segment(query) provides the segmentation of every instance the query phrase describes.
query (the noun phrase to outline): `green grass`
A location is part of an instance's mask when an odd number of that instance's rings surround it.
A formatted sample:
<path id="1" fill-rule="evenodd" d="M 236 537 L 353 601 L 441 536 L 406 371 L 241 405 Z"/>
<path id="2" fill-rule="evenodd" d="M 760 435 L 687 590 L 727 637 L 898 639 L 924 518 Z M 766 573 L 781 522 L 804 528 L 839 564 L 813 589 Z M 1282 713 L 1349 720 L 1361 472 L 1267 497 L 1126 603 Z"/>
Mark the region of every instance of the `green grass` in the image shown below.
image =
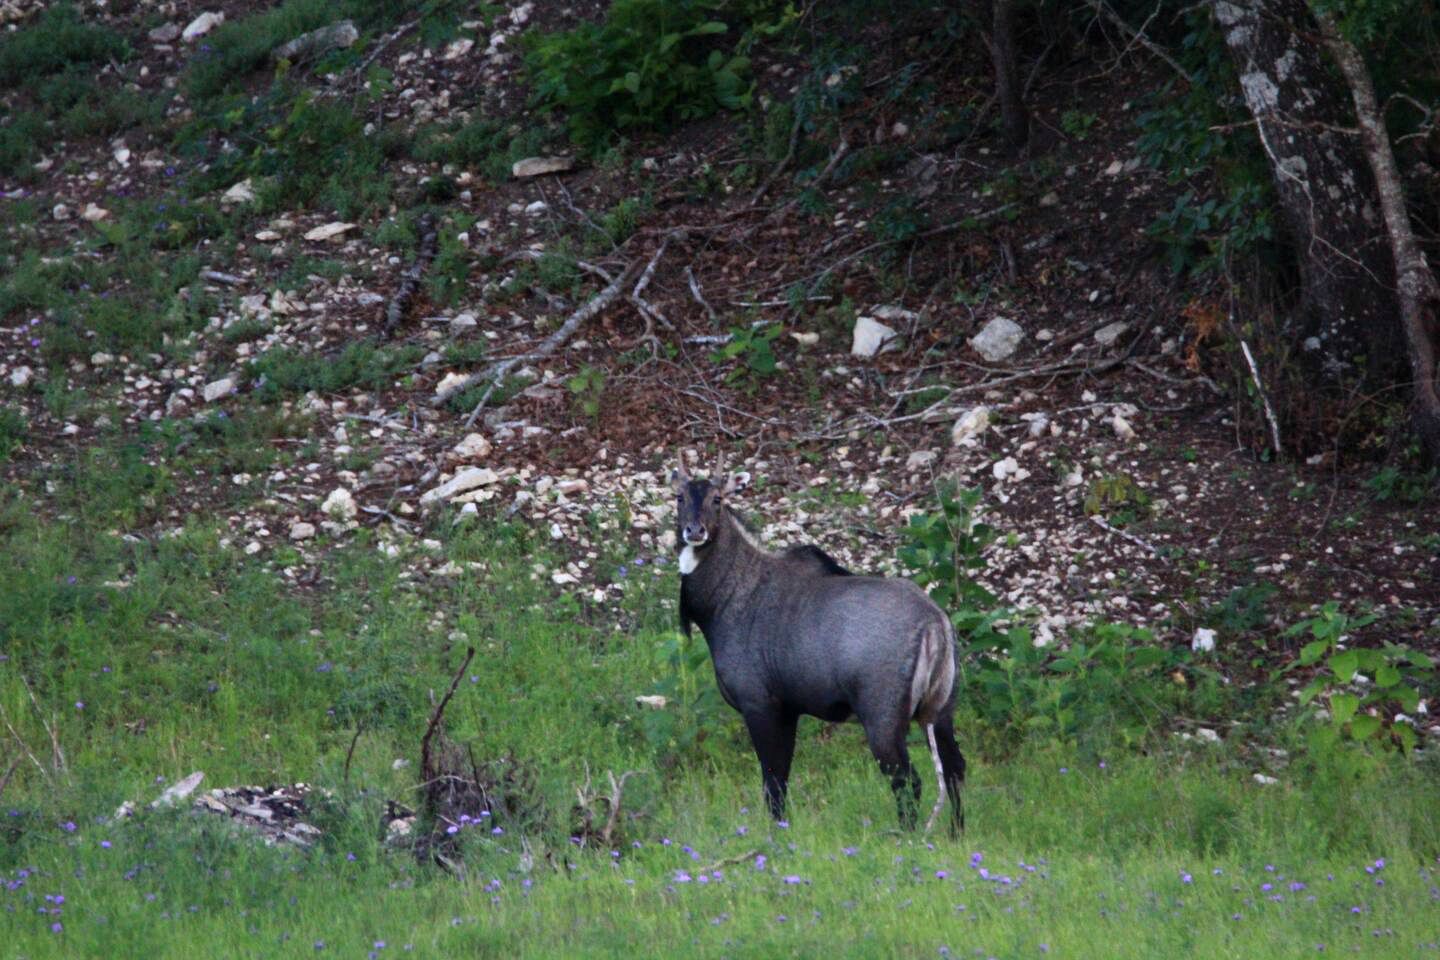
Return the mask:
<path id="1" fill-rule="evenodd" d="M 62 3 L 49 7 L 39 19 L 25 29 L 7 34 L 0 41 L 0 90 L 16 88 L 30 84 L 38 79 L 91 64 L 102 63 L 112 59 L 122 61 L 128 58 L 130 49 L 126 41 L 112 30 L 86 24 L 73 4 Z"/>
<path id="2" fill-rule="evenodd" d="M 959 841 L 896 832 L 893 803 L 856 727 L 802 723 L 788 828 L 770 825 L 739 719 L 717 703 L 702 641 L 676 641 L 673 571 L 611 549 L 594 562 L 626 587 L 622 602 L 599 606 L 553 589 L 531 564 L 558 562 L 546 536 L 523 525 L 433 526 L 442 553 L 419 562 L 469 565 L 464 576 L 416 581 L 405 574 L 417 557 L 385 558 L 364 531 L 308 560 L 289 547 L 247 558 L 203 517 L 191 517 L 177 537 L 121 539 L 125 505 L 149 495 L 157 512 L 174 505 L 173 481 L 207 465 L 204 451 L 251 443 L 281 427 L 253 426 L 232 438 L 153 435 L 132 454 L 98 448 L 54 482 L 52 504 L 82 522 L 44 522 L 13 493 L 0 509 L 0 705 L 35 762 L 8 740 L 0 760 L 22 759 L 0 803 L 0 935 L 16 956 L 282 956 L 364 952 L 494 956 L 729 955 L 968 956 L 1026 957 L 1295 956 L 1325 948 L 1373 956 L 1410 956 L 1437 936 L 1433 870 L 1440 845 L 1435 763 L 1344 750 L 1319 761 L 1297 758 L 1270 787 L 1253 782 L 1256 759 L 1240 744 L 1181 749 L 1155 739 L 1143 754 L 1094 735 L 1060 743 L 1039 736 L 1001 757 L 975 747 L 992 739 L 962 707 L 961 740 L 971 758 L 967 834 Z M 467 643 L 479 651 L 446 714 L 446 733 L 482 761 L 512 754 L 534 777 L 535 817 L 462 833 L 465 881 L 378 841 L 382 800 L 412 801 L 430 691 L 443 690 Z M 211 817 L 172 810 L 112 823 L 112 810 L 198 768 L 209 786 L 307 781 L 335 792 L 313 816 L 327 834 L 313 852 L 268 848 Z M 616 852 L 574 846 L 576 785 L 631 769 Z M 679 701 L 663 712 L 641 711 L 632 698 L 666 683 Z M 311 588 L 291 589 L 282 567 L 314 570 Z M 345 751 L 362 725 L 348 782 Z M 67 757 L 58 769 L 47 724 Z"/>

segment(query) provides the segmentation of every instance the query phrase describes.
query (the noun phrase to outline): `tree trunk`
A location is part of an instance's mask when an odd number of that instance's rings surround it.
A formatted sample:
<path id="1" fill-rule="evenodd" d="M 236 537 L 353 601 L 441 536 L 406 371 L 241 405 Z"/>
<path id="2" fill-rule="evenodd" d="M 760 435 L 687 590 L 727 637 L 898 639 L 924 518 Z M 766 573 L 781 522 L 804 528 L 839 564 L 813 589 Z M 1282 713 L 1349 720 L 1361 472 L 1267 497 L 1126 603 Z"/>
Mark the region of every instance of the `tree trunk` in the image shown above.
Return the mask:
<path id="1" fill-rule="evenodd" d="M 1300 34 L 1317 32 L 1307 0 L 1209 0 L 1240 78 L 1240 85 L 1269 160 L 1284 218 L 1297 246 L 1302 288 L 1297 312 L 1285 331 L 1303 346 L 1303 355 L 1311 369 L 1337 381 L 1362 371 L 1375 381 L 1392 374 L 1401 350 L 1393 264 L 1379 212 L 1375 182 L 1357 139 L 1346 129 L 1352 122 L 1344 86 L 1327 70 L 1322 47 Z"/>
<path id="2" fill-rule="evenodd" d="M 1028 143 L 1030 120 L 1022 96 L 1014 38 L 1014 0 L 974 0 L 976 15 L 981 24 L 982 35 L 992 61 L 996 86 L 996 95 L 1000 108 L 1005 140 L 1009 147 L 1018 151 Z"/>
<path id="3" fill-rule="evenodd" d="M 1400 317 L 1413 379 L 1412 421 L 1426 456 L 1431 463 L 1440 463 L 1440 392 L 1437 388 L 1435 349 L 1440 288 L 1417 244 L 1406 207 L 1401 180 L 1389 138 L 1382 121 L 1370 73 L 1355 45 L 1342 35 L 1328 14 L 1317 13 L 1326 44 L 1349 85 L 1366 153 L 1376 181 L 1398 280 Z"/>

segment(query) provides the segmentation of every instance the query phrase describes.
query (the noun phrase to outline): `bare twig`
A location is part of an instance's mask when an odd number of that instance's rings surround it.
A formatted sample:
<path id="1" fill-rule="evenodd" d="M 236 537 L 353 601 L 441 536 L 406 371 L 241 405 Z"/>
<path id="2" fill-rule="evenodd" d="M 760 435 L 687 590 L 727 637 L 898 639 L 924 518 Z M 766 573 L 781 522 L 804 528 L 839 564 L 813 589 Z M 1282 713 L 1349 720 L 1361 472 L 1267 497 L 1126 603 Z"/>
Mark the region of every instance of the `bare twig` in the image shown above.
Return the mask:
<path id="1" fill-rule="evenodd" d="M 443 715 L 444 710 L 458 687 L 468 666 L 475 654 L 475 647 L 468 647 L 466 655 L 457 671 L 447 692 L 434 709 L 421 745 L 422 776 L 429 780 L 436 777 L 431 760 L 431 741 Z"/>
<path id="2" fill-rule="evenodd" d="M 1243 338 L 1240 342 L 1243 355 L 1255 386 L 1261 400 L 1264 413 L 1270 428 L 1273 444 L 1277 458 L 1283 457 L 1283 450 L 1277 418 L 1269 399 L 1268 394 L 1261 379 L 1258 367 L 1248 343 Z"/>
<path id="3" fill-rule="evenodd" d="M 621 800 L 625 782 L 632 776 L 636 775 L 637 771 L 627 770 L 619 777 L 618 782 L 613 772 L 607 771 L 611 787 L 611 795 L 609 799 L 609 805 L 610 809 L 606 824 L 601 832 L 601 842 L 608 846 L 611 842 L 618 819 L 621 807 Z"/>
<path id="4" fill-rule="evenodd" d="M 11 722 L 5 710 L 3 703 L 0 703 L 0 718 L 5 724 L 23 754 L 29 758 L 35 766 L 47 780 L 53 779 L 50 772 L 38 759 Z"/>
<path id="5" fill-rule="evenodd" d="M 1170 55 L 1146 36 L 1142 30 L 1134 28 L 1122 18 L 1102 0 L 1086 0 L 1087 5 L 1099 15 L 1113 24 L 1123 33 L 1169 66 L 1193 87 L 1195 83 L 1193 76 Z"/>
<path id="6" fill-rule="evenodd" d="M 380 40 L 372 50 L 368 57 L 353 70 L 357 85 L 363 81 L 364 73 L 368 68 L 390 44 L 415 28 L 421 21 L 417 18 L 402 25 Z"/>
<path id="7" fill-rule="evenodd" d="M 214 270 L 203 270 L 200 275 L 202 279 L 231 286 L 244 286 L 247 282 L 244 278 Z"/>
<path id="8" fill-rule="evenodd" d="M 629 274 L 627 270 L 574 312 L 558 330 L 547 338 L 534 350 L 523 356 L 532 359 L 546 357 L 572 336 L 580 326 L 603 310 L 621 295 Z M 522 357 L 512 357 L 491 366 L 480 373 L 471 375 L 438 394 L 433 403 L 439 405 L 455 395 L 487 381 L 491 384 L 464 423 L 467 427 L 472 425 L 497 385 L 522 361 Z"/>
<path id="9" fill-rule="evenodd" d="M 364 729 L 363 724 L 359 724 L 356 729 L 354 735 L 347 751 L 344 767 L 343 778 L 344 782 L 348 787 L 352 758 L 356 747 Z"/>
<path id="10" fill-rule="evenodd" d="M 751 861 L 763 851 L 759 849 L 754 849 L 746 852 L 721 859 L 701 869 L 701 873 L 709 874 L 720 868 L 746 862 Z"/>
<path id="11" fill-rule="evenodd" d="M 17 755 L 5 772 L 3 776 L 0 776 L 0 795 L 2 795 L 9 783 L 15 771 L 23 759 L 23 755 Z"/>
<path id="12" fill-rule="evenodd" d="M 57 772 L 66 772 L 67 764 L 55 728 L 47 721 L 28 679 L 23 676 L 21 678 L 37 716 L 50 738 L 52 747 L 52 765 Z"/>
<path id="13" fill-rule="evenodd" d="M 690 265 L 686 265 L 684 272 L 691 294 L 695 300 L 706 312 L 712 326 L 718 325 L 719 318 L 715 310 L 706 300 Z"/>
<path id="14" fill-rule="evenodd" d="M 1103 518 L 1097 515 L 1091 515 L 1089 519 L 1108 533 L 1140 546 L 1161 560 L 1165 559 L 1158 549 L 1153 545 L 1139 537 L 1117 528 L 1110 524 Z"/>
<path id="15" fill-rule="evenodd" d="M 425 271 L 436 255 L 438 240 L 438 228 L 433 214 L 426 212 L 419 221 L 420 235 L 419 244 L 415 258 L 402 276 L 401 283 L 387 307 L 382 333 L 385 338 L 390 338 L 408 310 Z"/>
<path id="16" fill-rule="evenodd" d="M 750 200 L 751 207 L 757 205 L 769 189 L 773 182 L 789 164 L 795 155 L 802 125 L 800 113 L 797 111 L 790 133 L 787 151 L 762 182 Z"/>

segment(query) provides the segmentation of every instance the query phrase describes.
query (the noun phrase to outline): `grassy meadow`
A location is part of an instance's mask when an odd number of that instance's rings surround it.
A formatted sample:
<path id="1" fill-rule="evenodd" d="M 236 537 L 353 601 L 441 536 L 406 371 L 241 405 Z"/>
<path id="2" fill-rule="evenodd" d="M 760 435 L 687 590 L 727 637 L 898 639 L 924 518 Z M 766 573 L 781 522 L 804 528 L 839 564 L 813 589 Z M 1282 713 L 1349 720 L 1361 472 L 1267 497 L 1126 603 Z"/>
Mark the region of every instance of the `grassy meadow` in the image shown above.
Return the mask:
<path id="1" fill-rule="evenodd" d="M 440 553 L 467 570 L 456 578 L 414 578 L 409 555 L 389 557 L 365 537 L 332 550 L 309 584 L 297 584 L 280 561 L 247 558 L 201 524 L 149 543 L 91 525 L 38 523 L 22 498 L 10 497 L 0 517 L 7 563 L 0 570 L 0 701 L 9 733 L 4 756 L 18 764 L 2 798 L 0 940 L 14 957 L 390 955 L 479 956 L 865 956 L 1286 957 L 1333 951 L 1362 956 L 1425 956 L 1440 935 L 1434 762 L 1348 750 L 1292 761 L 1269 786 L 1255 782 L 1253 748 L 1242 741 L 1183 744 L 1157 734 L 1137 748 L 1095 726 L 1077 736 L 1001 741 L 962 704 L 961 740 L 972 762 L 964 837 L 899 833 L 887 784 L 870 761 L 857 726 L 802 725 L 788 825 L 770 824 L 739 720 L 715 701 L 702 641 L 682 642 L 674 626 L 675 571 L 659 557 L 604 556 L 626 587 L 623 600 L 607 606 L 559 596 L 535 565 L 554 562 L 550 546 L 527 526 L 438 524 Z M 384 801 L 415 804 L 419 739 L 467 644 L 478 650 L 444 718 L 449 736 L 482 760 L 509 758 L 519 802 L 459 831 L 462 878 L 381 839 Z M 146 809 L 147 800 L 195 769 L 209 786 L 306 781 L 330 791 L 310 817 L 325 833 L 313 850 L 269 846 L 212 813 Z M 574 840 L 577 786 L 631 769 L 612 849 Z M 82 467 L 58 492 L 99 519 L 111 506 Z M 675 697 L 666 711 L 643 710 L 632 698 L 662 688 Z M 117 821 L 112 814 L 125 799 L 139 802 L 140 815 Z"/>

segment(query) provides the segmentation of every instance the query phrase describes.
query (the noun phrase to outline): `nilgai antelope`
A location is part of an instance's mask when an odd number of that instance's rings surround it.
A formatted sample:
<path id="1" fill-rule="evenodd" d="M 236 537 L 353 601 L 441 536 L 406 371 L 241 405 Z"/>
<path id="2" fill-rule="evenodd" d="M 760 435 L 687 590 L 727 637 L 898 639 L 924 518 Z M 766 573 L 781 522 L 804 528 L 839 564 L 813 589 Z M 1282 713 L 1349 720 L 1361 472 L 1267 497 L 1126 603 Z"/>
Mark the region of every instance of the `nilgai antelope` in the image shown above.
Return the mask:
<path id="1" fill-rule="evenodd" d="M 926 827 L 932 826 L 947 793 L 952 803 L 951 833 L 964 829 L 960 795 L 966 764 L 954 737 L 955 641 L 951 621 L 923 591 L 909 580 L 852 575 L 817 547 L 806 545 L 774 553 L 762 548 L 727 501 L 748 484 L 748 474 L 725 475 L 719 466 L 709 480 L 691 478 L 682 462 L 671 478 L 677 501 L 677 541 L 681 579 L 680 617 L 686 634 L 698 624 L 709 646 L 721 695 L 743 717 L 760 764 L 765 795 L 772 817 L 783 819 L 798 717 L 804 713 L 831 722 L 857 717 L 880 768 L 890 777 L 903 827 L 915 827 L 922 780 L 910 760 L 905 738 L 912 720 L 924 726 L 941 789 Z"/>

